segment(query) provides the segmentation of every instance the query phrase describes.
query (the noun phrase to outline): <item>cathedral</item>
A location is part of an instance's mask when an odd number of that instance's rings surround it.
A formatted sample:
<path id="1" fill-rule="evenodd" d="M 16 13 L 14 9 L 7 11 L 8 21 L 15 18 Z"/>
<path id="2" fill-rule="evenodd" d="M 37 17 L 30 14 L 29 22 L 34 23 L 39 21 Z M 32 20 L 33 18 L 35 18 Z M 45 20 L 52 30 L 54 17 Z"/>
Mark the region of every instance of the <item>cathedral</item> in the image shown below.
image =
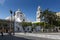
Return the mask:
<path id="1" fill-rule="evenodd" d="M 25 21 L 25 22 L 29 22 L 31 21 L 26 18 L 24 12 L 23 14 L 19 8 L 16 12 L 15 10 L 15 16 L 12 16 L 12 19 L 11 16 L 7 17 L 6 20 L 11 20 L 11 18 L 13 22 L 14 18 L 16 22 L 20 22 Z M 41 22 L 42 17 L 41 19 L 41 17 L 42 11 L 40 7 L 41 6 L 38 6 L 36 14 L 36 21 L 34 22 Z"/>
<path id="2" fill-rule="evenodd" d="M 15 18 L 14 29 L 16 31 L 23 31 L 23 29 L 21 25 L 18 23 L 24 22 L 22 21 L 26 22 L 30 22 L 31 21 L 27 20 L 27 17 L 26 19 L 24 12 L 23 14 L 19 8 L 16 12 L 15 10 L 15 15 L 11 17 L 12 16 L 7 17 L 6 20 L 10 20 L 14 21 Z M 40 7 L 41 6 L 38 6 L 36 14 L 36 21 L 31 23 L 40 22 L 41 22 L 42 17 L 41 19 L 41 17 L 42 11 Z M 28 26 L 28 28 L 26 30 L 29 28 L 31 31 L 31 26 Z M 39 27 L 40 28 L 40 25 L 37 29 L 37 31 Z M 40 30 L 41 29 L 39 29 L 39 30 Z"/>
<path id="3" fill-rule="evenodd" d="M 23 22 L 28 22 L 27 18 L 25 17 L 24 12 L 23 14 L 19 8 L 15 13 L 15 16 L 12 16 L 12 19 L 11 16 L 7 17 L 6 20 L 11 20 L 11 18 L 13 22 L 15 18 L 16 23 L 17 22 L 20 22 L 25 21 Z"/>

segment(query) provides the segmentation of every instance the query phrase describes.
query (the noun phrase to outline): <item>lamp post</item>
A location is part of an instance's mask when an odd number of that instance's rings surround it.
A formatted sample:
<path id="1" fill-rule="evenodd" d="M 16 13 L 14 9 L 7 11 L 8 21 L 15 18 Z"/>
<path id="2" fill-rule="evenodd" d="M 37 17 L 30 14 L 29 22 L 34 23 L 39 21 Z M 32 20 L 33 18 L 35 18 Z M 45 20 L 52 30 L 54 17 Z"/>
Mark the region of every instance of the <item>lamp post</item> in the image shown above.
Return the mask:
<path id="1" fill-rule="evenodd" d="M 10 30 L 9 34 L 11 35 L 11 31 L 12 23 L 12 10 L 10 10 L 11 17 L 10 22 Z"/>
<path id="2" fill-rule="evenodd" d="M 14 14 L 14 24 L 13 31 L 13 35 L 15 35 L 15 30 L 14 32 L 15 28 L 15 11 Z"/>

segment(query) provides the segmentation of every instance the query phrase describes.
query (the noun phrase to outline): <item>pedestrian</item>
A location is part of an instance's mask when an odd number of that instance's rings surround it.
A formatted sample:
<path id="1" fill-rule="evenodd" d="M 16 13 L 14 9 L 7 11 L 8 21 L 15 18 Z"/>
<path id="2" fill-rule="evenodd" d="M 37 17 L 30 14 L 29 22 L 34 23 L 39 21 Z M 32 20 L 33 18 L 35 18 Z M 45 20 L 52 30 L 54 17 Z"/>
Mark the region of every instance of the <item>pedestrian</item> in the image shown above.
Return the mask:
<path id="1" fill-rule="evenodd" d="M 8 34 L 11 35 L 11 33 L 12 32 L 8 31 Z"/>
<path id="2" fill-rule="evenodd" d="M 1 36 L 3 36 L 3 32 L 1 32 Z"/>

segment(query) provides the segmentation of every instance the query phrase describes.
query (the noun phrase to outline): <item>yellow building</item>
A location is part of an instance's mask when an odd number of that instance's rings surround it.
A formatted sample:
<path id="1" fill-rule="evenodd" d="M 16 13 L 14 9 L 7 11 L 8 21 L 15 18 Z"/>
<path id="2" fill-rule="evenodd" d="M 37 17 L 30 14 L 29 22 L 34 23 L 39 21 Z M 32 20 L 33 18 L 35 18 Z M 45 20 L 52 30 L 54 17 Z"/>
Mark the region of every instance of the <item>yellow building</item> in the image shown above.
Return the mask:
<path id="1" fill-rule="evenodd" d="M 60 17 L 60 12 L 57 12 L 56 15 Z"/>

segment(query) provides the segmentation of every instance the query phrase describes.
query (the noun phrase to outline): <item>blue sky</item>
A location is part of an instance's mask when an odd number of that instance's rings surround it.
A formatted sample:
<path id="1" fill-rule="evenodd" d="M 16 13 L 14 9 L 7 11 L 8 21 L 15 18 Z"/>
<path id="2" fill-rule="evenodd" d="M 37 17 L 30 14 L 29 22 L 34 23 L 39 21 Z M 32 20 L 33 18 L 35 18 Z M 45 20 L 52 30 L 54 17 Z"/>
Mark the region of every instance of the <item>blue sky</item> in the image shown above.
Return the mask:
<path id="1" fill-rule="evenodd" d="M 11 9 L 13 11 L 17 11 L 15 10 L 20 9 L 26 16 L 30 21 L 35 21 L 36 19 L 36 15 L 37 7 L 40 6 L 41 6 L 41 9 L 44 10 L 47 8 L 48 8 L 52 11 L 59 12 L 60 10 L 60 0 L 0 0 L 0 19 L 3 19 L 7 17 L 8 16 L 10 16 L 9 10 Z"/>

